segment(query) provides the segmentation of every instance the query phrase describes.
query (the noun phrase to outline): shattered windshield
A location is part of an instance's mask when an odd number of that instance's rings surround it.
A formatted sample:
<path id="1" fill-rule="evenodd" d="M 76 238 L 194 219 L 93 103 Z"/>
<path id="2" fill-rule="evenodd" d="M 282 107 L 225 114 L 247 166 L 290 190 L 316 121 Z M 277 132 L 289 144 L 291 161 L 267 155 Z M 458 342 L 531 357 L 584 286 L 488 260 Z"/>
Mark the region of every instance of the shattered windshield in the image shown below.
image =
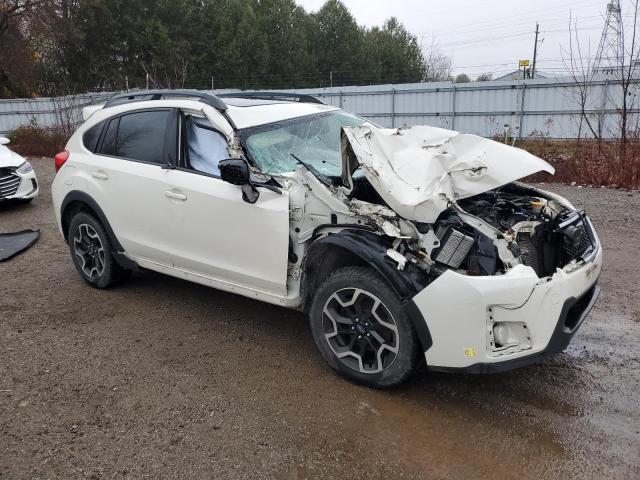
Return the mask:
<path id="1" fill-rule="evenodd" d="M 333 112 L 299 118 L 246 130 L 242 135 L 244 145 L 251 159 L 264 173 L 273 174 L 278 174 L 295 170 L 299 164 L 294 156 L 323 175 L 333 177 L 341 176 L 341 142 L 340 133 L 342 127 L 356 127 L 368 122 L 362 118 L 344 111 Z"/>

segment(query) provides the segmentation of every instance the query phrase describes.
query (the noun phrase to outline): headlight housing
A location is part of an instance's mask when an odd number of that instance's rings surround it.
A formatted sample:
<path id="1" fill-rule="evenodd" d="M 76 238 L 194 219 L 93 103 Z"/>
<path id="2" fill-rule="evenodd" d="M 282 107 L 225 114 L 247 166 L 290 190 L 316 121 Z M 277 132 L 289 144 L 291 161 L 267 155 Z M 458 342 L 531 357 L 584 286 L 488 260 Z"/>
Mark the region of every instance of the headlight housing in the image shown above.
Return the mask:
<path id="1" fill-rule="evenodd" d="M 29 173 L 34 170 L 33 169 L 33 168 L 29 161 L 26 161 L 16 169 L 16 172 L 24 175 Z"/>

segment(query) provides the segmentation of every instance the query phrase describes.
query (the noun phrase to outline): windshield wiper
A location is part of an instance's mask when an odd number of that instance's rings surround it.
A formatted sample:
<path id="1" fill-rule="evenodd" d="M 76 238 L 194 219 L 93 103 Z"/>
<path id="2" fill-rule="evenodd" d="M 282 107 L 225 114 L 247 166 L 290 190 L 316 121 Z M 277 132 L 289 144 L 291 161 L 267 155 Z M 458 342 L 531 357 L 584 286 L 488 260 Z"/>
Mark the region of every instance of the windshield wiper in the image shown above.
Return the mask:
<path id="1" fill-rule="evenodd" d="M 320 180 L 327 184 L 331 184 L 330 178 L 326 175 L 321 173 L 314 167 L 306 162 L 302 160 L 296 155 L 293 152 L 289 154 L 299 163 L 305 167 Z"/>

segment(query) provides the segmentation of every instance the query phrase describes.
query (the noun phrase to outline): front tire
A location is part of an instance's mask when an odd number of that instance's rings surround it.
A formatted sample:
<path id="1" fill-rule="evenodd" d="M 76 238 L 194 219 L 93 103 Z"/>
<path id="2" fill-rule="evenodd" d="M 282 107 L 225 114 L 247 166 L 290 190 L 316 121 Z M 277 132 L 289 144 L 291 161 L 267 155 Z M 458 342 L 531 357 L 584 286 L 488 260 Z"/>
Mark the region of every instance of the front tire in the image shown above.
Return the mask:
<path id="1" fill-rule="evenodd" d="M 345 267 L 332 274 L 317 290 L 309 312 L 312 335 L 319 350 L 326 361 L 337 373 L 348 380 L 374 388 L 383 388 L 395 386 L 406 380 L 417 366 L 419 357 L 418 340 L 410 320 L 404 311 L 402 302 L 383 279 L 370 269 L 362 267 Z"/>
<path id="2" fill-rule="evenodd" d="M 79 212 L 71 220 L 68 233 L 68 240 L 70 252 L 74 265 L 82 278 L 90 285 L 96 288 L 104 289 L 122 282 L 127 277 L 129 272 L 118 265 L 113 256 L 110 240 L 102 224 L 93 216 L 84 212 Z"/>

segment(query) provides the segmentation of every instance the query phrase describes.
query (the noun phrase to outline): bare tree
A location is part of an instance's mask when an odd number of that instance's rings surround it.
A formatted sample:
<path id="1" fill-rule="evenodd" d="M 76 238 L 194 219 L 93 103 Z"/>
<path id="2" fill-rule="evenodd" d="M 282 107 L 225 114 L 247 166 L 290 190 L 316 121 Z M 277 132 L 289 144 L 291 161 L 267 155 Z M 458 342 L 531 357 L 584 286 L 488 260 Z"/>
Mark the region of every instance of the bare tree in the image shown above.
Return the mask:
<path id="1" fill-rule="evenodd" d="M 14 22 L 19 20 L 33 11 L 37 7 L 45 3 L 47 0 L 0 0 L 0 37 L 9 27 L 11 22 Z"/>
<path id="2" fill-rule="evenodd" d="M 633 13 L 632 37 L 620 56 L 614 59 L 615 63 L 606 70 L 610 75 L 612 88 L 620 87 L 619 95 L 613 95 L 604 88 L 602 94 L 600 107 L 594 104 L 595 98 L 594 81 L 606 71 L 599 65 L 600 52 L 593 56 L 589 46 L 585 49 L 580 40 L 577 20 L 570 17 L 569 28 L 569 50 L 562 53 L 564 64 L 572 79 L 572 84 L 568 91 L 579 107 L 578 139 L 582 138 L 585 129 L 600 145 L 609 132 L 605 132 L 606 107 L 611 101 L 615 104 L 619 119 L 619 136 L 621 152 L 623 155 L 631 133 L 637 133 L 638 122 L 631 114 L 636 103 L 635 95 L 632 95 L 632 88 L 636 85 L 640 56 L 640 41 L 637 34 L 639 0 L 635 0 L 632 5 Z M 624 38 L 623 25 L 619 25 L 619 34 Z"/>
<path id="3" fill-rule="evenodd" d="M 434 38 L 431 38 L 426 44 L 423 37 L 421 41 L 421 47 L 423 54 L 426 68 L 425 73 L 425 81 L 444 81 L 449 79 L 451 75 L 452 63 L 451 58 L 443 53 Z"/>
<path id="4" fill-rule="evenodd" d="M 581 140 L 583 133 L 583 129 L 586 127 L 594 138 L 600 143 L 602 139 L 602 131 L 604 115 L 594 118 L 594 116 L 588 112 L 588 106 L 593 93 L 592 86 L 592 82 L 595 72 L 593 60 L 588 47 L 587 52 L 583 53 L 583 47 L 580 40 L 578 32 L 578 21 L 570 16 L 569 25 L 569 43 L 568 52 L 562 51 L 563 62 L 572 79 L 572 86 L 568 89 L 569 94 L 579 106 L 578 134 L 576 139 Z"/>
<path id="5" fill-rule="evenodd" d="M 484 82 L 493 80 L 493 74 L 491 73 L 482 73 L 477 77 L 475 81 L 478 82 Z"/>
<path id="6" fill-rule="evenodd" d="M 184 57 L 177 55 L 169 67 L 159 65 L 154 61 L 148 64 L 142 62 L 142 68 L 145 73 L 146 79 L 146 86 L 152 88 L 184 88 L 187 78 L 189 70 L 189 62 Z"/>

